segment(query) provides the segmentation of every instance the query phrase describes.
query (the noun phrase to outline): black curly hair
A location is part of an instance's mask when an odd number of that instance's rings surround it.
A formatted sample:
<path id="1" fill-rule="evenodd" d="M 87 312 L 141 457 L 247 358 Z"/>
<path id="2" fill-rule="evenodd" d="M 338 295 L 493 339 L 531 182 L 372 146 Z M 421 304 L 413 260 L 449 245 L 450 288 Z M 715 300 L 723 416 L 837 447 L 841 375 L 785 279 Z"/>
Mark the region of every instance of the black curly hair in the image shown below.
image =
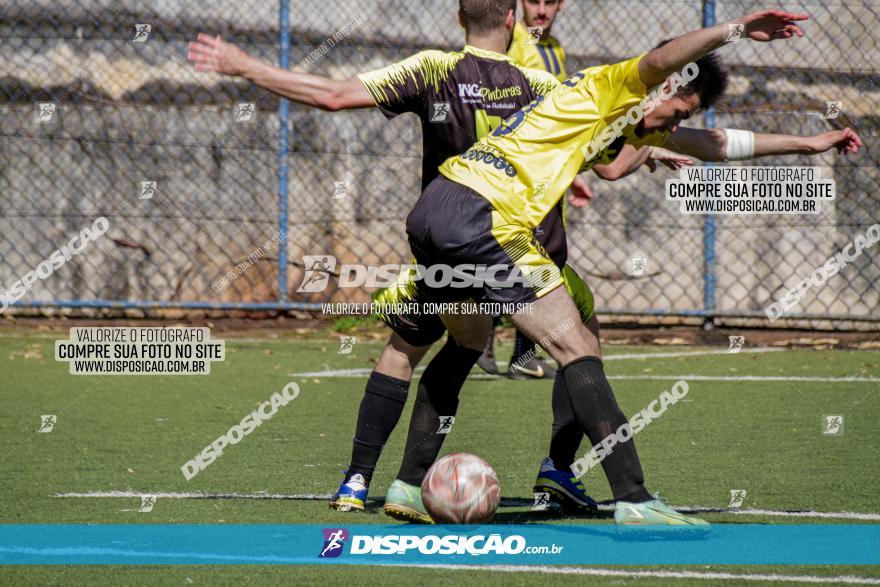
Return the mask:
<path id="1" fill-rule="evenodd" d="M 699 69 L 698 76 L 686 85 L 679 88 L 678 92 L 685 95 L 698 94 L 700 99 L 700 109 L 706 109 L 716 104 L 726 91 L 728 84 L 728 73 L 723 67 L 720 60 L 713 52 L 695 61 Z M 667 39 L 660 42 L 655 48 L 660 48 L 668 43 L 673 39 Z"/>

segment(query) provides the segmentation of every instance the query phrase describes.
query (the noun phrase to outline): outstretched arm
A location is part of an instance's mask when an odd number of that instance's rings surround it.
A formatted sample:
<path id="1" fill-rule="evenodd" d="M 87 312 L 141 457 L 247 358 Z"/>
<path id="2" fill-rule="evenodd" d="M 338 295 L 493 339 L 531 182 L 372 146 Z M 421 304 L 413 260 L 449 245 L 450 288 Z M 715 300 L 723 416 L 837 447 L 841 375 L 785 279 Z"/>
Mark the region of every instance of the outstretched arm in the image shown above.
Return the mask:
<path id="1" fill-rule="evenodd" d="M 374 107 L 375 102 L 362 83 L 356 78 L 340 81 L 313 74 L 291 71 L 274 66 L 250 56 L 235 45 L 223 41 L 219 36 L 213 37 L 200 33 L 196 41 L 189 44 L 188 58 L 199 72 L 215 72 L 227 75 L 245 78 L 258 86 L 298 103 L 331 111 L 347 109 Z"/>
<path id="2" fill-rule="evenodd" d="M 682 70 L 685 65 L 706 55 L 725 44 L 730 25 L 743 24 L 742 37 L 761 42 L 767 42 L 779 39 L 786 39 L 795 35 L 803 37 L 803 32 L 794 22 L 808 19 L 809 15 L 776 10 L 770 10 L 753 13 L 729 22 L 688 33 L 671 41 L 665 45 L 650 52 L 639 62 L 638 69 L 641 80 L 649 88 L 660 84 L 671 74 Z"/>
<path id="3" fill-rule="evenodd" d="M 596 164 L 592 170 L 603 179 L 610 181 L 615 181 L 633 173 L 643 164 L 647 166 L 653 174 L 658 161 L 671 169 L 677 169 L 694 163 L 686 156 L 676 154 L 664 149 L 651 146 L 636 148 L 631 145 L 624 145 L 620 153 L 611 164 Z"/>
<path id="4" fill-rule="evenodd" d="M 708 130 L 679 127 L 667 140 L 663 147 L 671 150 L 693 156 L 703 161 L 716 161 L 737 160 L 767 156 L 796 154 L 811 155 L 823 153 L 833 148 L 837 149 L 840 154 L 856 153 L 863 144 L 859 135 L 849 128 L 808 136 L 753 133 L 753 148 L 747 152 L 736 146 L 730 144 L 729 136 L 727 129 L 714 129 Z"/>

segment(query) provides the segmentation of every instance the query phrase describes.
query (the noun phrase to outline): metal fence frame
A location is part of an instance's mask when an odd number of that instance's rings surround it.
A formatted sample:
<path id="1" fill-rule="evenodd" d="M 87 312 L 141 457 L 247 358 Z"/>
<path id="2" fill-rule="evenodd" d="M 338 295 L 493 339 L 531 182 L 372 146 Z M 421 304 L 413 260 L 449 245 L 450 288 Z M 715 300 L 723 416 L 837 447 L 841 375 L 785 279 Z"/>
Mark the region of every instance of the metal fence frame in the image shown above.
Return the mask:
<path id="1" fill-rule="evenodd" d="M 320 311 L 322 303 L 293 302 L 287 299 L 289 262 L 288 255 L 288 238 L 289 214 L 288 205 L 289 165 L 287 159 L 291 143 L 290 101 L 280 97 L 277 114 L 280 125 L 278 148 L 278 225 L 280 237 L 278 264 L 278 300 L 274 302 L 250 303 L 173 302 L 137 300 L 82 300 L 16 301 L 10 306 L 21 308 L 77 308 L 126 310 L 133 309 L 176 309 L 230 311 Z M 704 274 L 703 308 L 688 310 L 667 310 L 663 309 L 633 310 L 618 308 L 603 308 L 602 313 L 611 315 L 634 316 L 701 318 L 708 324 L 716 318 L 767 318 L 762 311 L 716 311 L 715 299 L 716 295 L 716 223 L 714 215 L 706 215 L 703 226 L 703 252 Z M 278 0 L 279 18 L 279 48 L 278 61 L 281 68 L 289 68 L 291 48 L 291 0 Z M 880 322 L 880 316 L 853 316 L 833 314 L 786 313 L 786 320 L 812 320 L 856 322 Z M 702 27 L 716 25 L 716 0 L 702 0 Z M 715 127 L 715 110 L 713 106 L 706 112 L 706 128 Z"/>

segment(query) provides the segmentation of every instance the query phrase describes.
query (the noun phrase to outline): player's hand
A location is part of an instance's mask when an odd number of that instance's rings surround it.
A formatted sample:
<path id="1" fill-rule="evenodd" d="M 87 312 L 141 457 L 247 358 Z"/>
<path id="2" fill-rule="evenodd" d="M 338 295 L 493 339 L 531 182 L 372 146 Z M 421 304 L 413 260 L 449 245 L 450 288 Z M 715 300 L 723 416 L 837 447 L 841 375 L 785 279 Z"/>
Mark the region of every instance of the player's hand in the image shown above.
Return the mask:
<path id="1" fill-rule="evenodd" d="M 579 176 L 577 176 L 570 187 L 569 202 L 574 208 L 585 208 L 594 197 L 593 193 L 585 181 Z"/>
<path id="2" fill-rule="evenodd" d="M 657 162 L 661 163 L 670 169 L 677 170 L 687 166 L 693 165 L 693 160 L 685 155 L 677 153 L 658 147 L 649 147 L 649 155 L 644 164 L 648 167 L 652 174 L 657 168 Z"/>
<path id="3" fill-rule="evenodd" d="M 840 155 L 844 155 L 857 153 L 859 149 L 863 144 L 862 140 L 856 132 L 848 127 L 842 130 L 832 131 L 813 136 L 807 139 L 807 143 L 810 149 L 815 153 L 823 153 L 835 147 Z"/>
<path id="4" fill-rule="evenodd" d="M 220 36 L 212 37 L 203 33 L 198 33 L 197 41 L 189 43 L 188 60 L 194 64 L 196 72 L 215 72 L 232 76 L 239 76 L 243 74 L 249 57 L 246 53 L 234 45 L 223 41 Z"/>
<path id="5" fill-rule="evenodd" d="M 768 42 L 778 39 L 787 39 L 793 36 L 804 37 L 803 30 L 794 22 L 809 20 L 809 15 L 802 13 L 795 13 L 779 10 L 768 10 L 750 14 L 734 21 L 737 24 L 744 24 L 744 35 L 753 40 L 760 42 Z"/>

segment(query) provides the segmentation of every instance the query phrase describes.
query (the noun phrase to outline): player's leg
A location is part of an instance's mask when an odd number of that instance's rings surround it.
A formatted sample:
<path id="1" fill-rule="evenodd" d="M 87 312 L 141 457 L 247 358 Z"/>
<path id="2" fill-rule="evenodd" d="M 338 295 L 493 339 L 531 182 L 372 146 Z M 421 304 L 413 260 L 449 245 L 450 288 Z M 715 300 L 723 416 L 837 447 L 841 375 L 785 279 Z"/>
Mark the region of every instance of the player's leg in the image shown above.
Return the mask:
<path id="1" fill-rule="evenodd" d="M 511 315 L 515 326 L 534 339 L 543 341 L 546 349 L 562 366 L 557 374 L 557 383 L 561 388 L 560 394 L 562 402 L 567 397 L 575 417 L 592 444 L 596 445 L 628 421 L 618 406 L 601 361 L 598 337 L 580 322 L 577 308 L 565 288 L 557 287 L 534 302 L 534 312 Z M 619 523 L 678 524 L 706 524 L 702 520 L 682 515 L 650 496 L 644 485 L 644 479 L 634 442 L 631 437 L 627 442 L 617 443 L 601 462 L 616 502 L 615 520 Z M 565 329 L 565 335 L 553 334 Z"/>
<path id="2" fill-rule="evenodd" d="M 492 321 L 488 316 L 443 315 L 443 321 L 446 326 L 453 325 L 456 334 L 450 334 L 445 345 L 429 363 L 420 380 L 409 427 L 403 460 L 397 478 L 389 489 L 384 509 L 389 516 L 408 521 L 431 522 L 421 500 L 421 483 L 427 471 L 437 458 L 458 408 L 460 392 L 468 375 L 483 351 L 486 338 L 491 335 Z"/>
<path id="3" fill-rule="evenodd" d="M 485 372 L 492 375 L 499 375 L 496 359 L 494 353 L 494 347 L 495 331 L 500 321 L 500 317 L 493 320 L 493 327 L 491 335 L 488 338 L 486 345 L 482 354 L 478 360 L 477 365 Z"/>
<path id="4" fill-rule="evenodd" d="M 413 370 L 431 346 L 412 346 L 394 332 L 369 377 L 359 409 L 349 469 L 338 490 L 331 500 L 330 506 L 340 511 L 363 510 L 371 479 L 384 446 L 398 422 L 405 406 Z"/>
<path id="5" fill-rule="evenodd" d="M 589 496 L 582 482 L 573 474 L 571 467 L 584 435 L 583 431 L 575 416 L 560 379 L 555 379 L 552 396 L 553 423 L 549 453 L 540 466 L 534 488 L 535 493 L 549 493 L 551 501 L 558 504 L 568 513 L 591 513 L 597 511 L 597 505 L 594 499 Z M 565 287 L 577 307 L 581 321 L 599 341 L 598 321 L 594 314 L 594 300 L 590 288 L 570 266 L 565 265 L 562 275 Z"/>
<path id="6" fill-rule="evenodd" d="M 535 343 L 530 339 L 517 330 L 515 332 L 514 349 L 507 370 L 508 377 L 515 380 L 544 379 L 555 379 L 556 369 L 543 358 L 538 356 Z"/>
<path id="7" fill-rule="evenodd" d="M 404 408 L 413 371 L 433 343 L 442 337 L 445 329 L 438 316 L 398 313 L 378 313 L 379 318 L 392 329 L 393 333 L 369 379 L 359 409 L 349 470 L 330 502 L 331 507 L 340 511 L 363 510 L 370 481 L 384 446 L 398 422 Z M 396 284 L 373 295 L 373 302 L 381 306 L 401 308 L 417 301 L 417 291 L 410 276 L 402 273 Z"/>

